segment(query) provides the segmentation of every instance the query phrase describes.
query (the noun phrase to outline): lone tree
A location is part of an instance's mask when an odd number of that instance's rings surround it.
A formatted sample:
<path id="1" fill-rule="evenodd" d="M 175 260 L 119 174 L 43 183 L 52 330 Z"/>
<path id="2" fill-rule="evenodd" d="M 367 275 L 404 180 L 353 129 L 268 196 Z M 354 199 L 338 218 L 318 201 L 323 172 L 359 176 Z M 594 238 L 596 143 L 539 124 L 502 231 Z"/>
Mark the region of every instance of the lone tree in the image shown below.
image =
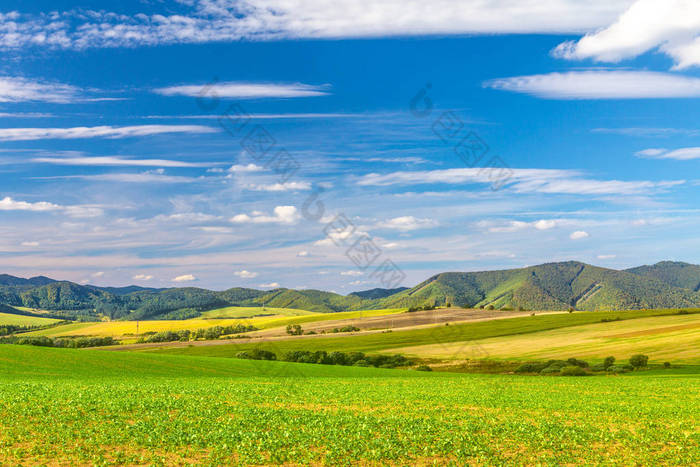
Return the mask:
<path id="1" fill-rule="evenodd" d="M 630 365 L 631 365 L 636 369 L 640 368 L 647 367 L 648 362 L 649 358 L 648 356 L 640 354 L 631 357 L 629 361 Z"/>
<path id="2" fill-rule="evenodd" d="M 289 335 L 301 335 L 303 334 L 303 330 L 301 326 L 297 324 L 291 325 L 291 324 L 287 326 L 286 331 Z"/>

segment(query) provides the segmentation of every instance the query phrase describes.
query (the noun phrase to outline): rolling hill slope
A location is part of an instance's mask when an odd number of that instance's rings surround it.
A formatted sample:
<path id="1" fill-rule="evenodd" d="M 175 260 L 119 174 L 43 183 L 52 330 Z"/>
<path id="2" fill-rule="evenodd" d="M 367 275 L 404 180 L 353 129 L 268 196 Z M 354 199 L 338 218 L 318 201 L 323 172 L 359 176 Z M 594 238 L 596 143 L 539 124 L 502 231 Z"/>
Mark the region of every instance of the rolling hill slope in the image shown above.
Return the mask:
<path id="1" fill-rule="evenodd" d="M 198 288 L 149 289 L 132 286 L 118 288 L 87 286 L 40 277 L 28 280 L 0 274 L 0 304 L 60 311 L 61 317 L 91 319 L 106 317 L 113 319 L 185 319 L 199 316 L 205 311 L 232 306 L 285 308 L 327 313 L 366 309 L 395 308 L 451 304 L 466 307 L 520 308 L 527 310 L 605 310 L 663 308 L 678 308 L 700 306 L 700 266 L 668 262 L 621 271 L 570 261 L 508 270 L 477 272 L 449 272 L 438 274 L 410 289 L 375 289 L 343 295 L 317 290 L 296 290 L 281 288 L 268 291 L 243 288 L 214 291 Z"/>

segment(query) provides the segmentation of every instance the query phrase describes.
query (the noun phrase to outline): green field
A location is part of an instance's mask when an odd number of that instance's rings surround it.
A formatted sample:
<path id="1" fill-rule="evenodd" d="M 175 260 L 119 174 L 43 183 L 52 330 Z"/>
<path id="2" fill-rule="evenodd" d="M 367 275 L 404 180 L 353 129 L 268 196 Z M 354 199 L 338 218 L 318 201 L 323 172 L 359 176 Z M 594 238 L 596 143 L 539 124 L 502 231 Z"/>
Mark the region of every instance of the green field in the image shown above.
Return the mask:
<path id="1" fill-rule="evenodd" d="M 0 313 L 0 326 L 4 325 L 27 326 L 41 326 L 50 325 L 61 321 L 62 320 L 39 317 L 18 315 L 5 313 Z"/>
<path id="2" fill-rule="evenodd" d="M 697 375 L 641 373 L 628 376 L 576 378 L 493 375 L 466 375 L 263 362 L 230 359 L 36 348 L 0 345 L 0 405 L 4 406 L 0 426 L 0 456 L 6 464 L 44 464 L 60 459 L 64 464 L 265 464 L 276 463 L 433 465 L 438 464 L 561 464 L 690 465 L 700 463 L 700 437 L 697 424 L 700 411 L 700 379 Z"/>

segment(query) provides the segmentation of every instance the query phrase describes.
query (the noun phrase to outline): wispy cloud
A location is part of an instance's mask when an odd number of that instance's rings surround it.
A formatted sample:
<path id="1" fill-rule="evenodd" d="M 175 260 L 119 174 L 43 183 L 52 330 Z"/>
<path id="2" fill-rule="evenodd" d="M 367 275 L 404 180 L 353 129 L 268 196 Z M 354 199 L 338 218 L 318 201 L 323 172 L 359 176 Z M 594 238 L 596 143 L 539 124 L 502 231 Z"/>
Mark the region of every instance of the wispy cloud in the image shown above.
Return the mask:
<path id="1" fill-rule="evenodd" d="M 60 211 L 71 217 L 78 218 L 89 218 L 101 216 L 104 210 L 98 206 L 82 205 L 64 206 L 49 202 L 44 201 L 34 202 L 18 201 L 10 197 L 6 197 L 0 200 L 0 211 L 24 211 L 41 212 Z"/>
<path id="2" fill-rule="evenodd" d="M 520 193 L 572 194 L 585 195 L 634 195 L 647 194 L 653 190 L 664 190 L 675 186 L 684 184 L 686 180 L 676 180 L 655 182 L 648 181 L 597 180 L 584 178 L 582 172 L 573 170 L 539 169 L 513 169 L 504 188 Z M 490 178 L 491 169 L 467 168 L 427 171 L 404 171 L 381 174 L 372 173 L 359 178 L 358 185 L 365 186 L 417 185 L 428 184 L 459 184 L 470 183 L 489 184 L 494 181 Z"/>
<path id="3" fill-rule="evenodd" d="M 83 49 L 87 48 L 149 46 L 178 43 L 200 43 L 242 40 L 270 40 L 304 38 L 336 38 L 511 33 L 581 33 L 608 26 L 630 5 L 630 0 L 590 0 L 584 3 L 577 0 L 522 0 L 515 2 L 508 0 L 465 0 L 457 3 L 452 0 L 434 0 L 428 8 L 423 0 L 406 0 L 399 2 L 369 0 L 359 3 L 355 0 L 335 0 L 332 5 L 313 1 L 293 2 L 282 0 L 240 0 L 188 1 L 178 3 L 191 6 L 191 10 L 176 14 L 138 14 L 131 16 L 104 11 L 68 11 L 37 15 L 25 15 L 14 12 L 0 14 L 0 47 L 17 49 L 32 46 L 47 48 Z"/>
<path id="4" fill-rule="evenodd" d="M 657 72 L 616 70 L 590 70 L 511 77 L 492 80 L 484 83 L 485 87 L 501 90 L 522 93 L 546 99 L 574 100 L 579 99 L 640 99 L 663 98 L 700 98 L 700 79 L 692 77 Z"/>
<path id="5" fill-rule="evenodd" d="M 44 82 L 18 77 L 9 77 L 0 77 L 0 102 L 33 102 L 69 103 L 78 98 L 80 94 L 80 90 L 73 86 L 57 83 Z"/>
<path id="6" fill-rule="evenodd" d="M 79 166 L 120 166 L 143 167 L 159 167 L 184 168 L 211 167 L 217 163 L 193 163 L 173 160 L 153 159 L 127 159 L 122 157 L 112 156 L 106 156 L 104 157 L 47 157 L 33 158 L 32 162 L 44 163 L 56 165 Z"/>
<path id="7" fill-rule="evenodd" d="M 689 160 L 700 159 L 700 147 L 690 147 L 686 148 L 682 148 L 674 150 L 670 150 L 659 148 L 651 148 L 640 151 L 636 153 L 637 156 L 643 158 L 662 159 Z"/>
<path id="8" fill-rule="evenodd" d="M 401 216 L 384 221 L 377 224 L 376 227 L 385 229 L 402 231 L 404 232 L 435 227 L 439 224 L 435 220 L 426 218 L 417 218 L 413 216 Z"/>
<path id="9" fill-rule="evenodd" d="M 590 131 L 594 133 L 609 134 L 616 134 L 625 136 L 644 137 L 668 137 L 681 135 L 682 136 L 696 136 L 700 135 L 700 129 L 668 128 L 640 127 L 628 127 L 624 128 L 596 128 Z"/>
<path id="10" fill-rule="evenodd" d="M 110 126 L 64 128 L 10 128 L 0 129 L 0 141 L 20 141 L 54 139 L 72 139 L 105 138 L 115 139 L 132 137 L 147 136 L 172 133 L 184 133 L 188 134 L 207 133 L 213 133 L 219 131 L 215 128 L 195 125 L 143 125 L 139 126 L 114 127 Z"/>
<path id="11" fill-rule="evenodd" d="M 307 182 L 284 182 L 286 183 L 264 184 L 258 184 L 246 185 L 245 187 L 247 190 L 256 191 L 279 192 L 292 191 L 306 191 L 311 189 L 311 183 Z"/>
<path id="12" fill-rule="evenodd" d="M 197 281 L 197 279 L 194 275 L 190 274 L 185 274 L 187 275 L 181 275 L 176 277 L 172 279 L 172 282 L 188 282 Z"/>
<path id="13" fill-rule="evenodd" d="M 328 86 L 319 86 L 299 83 L 289 84 L 261 83 L 233 82 L 224 83 L 175 86 L 155 89 L 154 92 L 165 96 L 180 96 L 197 97 L 203 95 L 209 97 L 245 99 L 262 98 L 290 98 L 315 97 L 328 95 Z"/>
<path id="14" fill-rule="evenodd" d="M 240 271 L 235 271 L 234 274 L 235 275 L 241 278 L 248 279 L 258 277 L 259 274 L 256 272 L 251 272 L 246 270 L 242 270 Z"/>

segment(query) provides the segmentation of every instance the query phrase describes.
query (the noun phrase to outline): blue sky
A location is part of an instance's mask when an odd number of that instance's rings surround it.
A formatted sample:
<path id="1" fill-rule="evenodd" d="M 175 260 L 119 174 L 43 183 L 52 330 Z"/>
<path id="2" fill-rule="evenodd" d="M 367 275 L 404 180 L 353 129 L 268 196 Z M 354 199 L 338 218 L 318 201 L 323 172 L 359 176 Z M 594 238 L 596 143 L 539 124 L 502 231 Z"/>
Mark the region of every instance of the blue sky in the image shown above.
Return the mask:
<path id="1" fill-rule="evenodd" d="M 423 2 L 283 0 L 126 1 L 105 11 L 102 1 L 2 2 L 0 23 L 0 270 L 20 276 L 43 275 L 97 285 L 194 286 L 222 289 L 234 286 L 316 288 L 344 293 L 386 285 L 372 272 L 387 259 L 403 272 L 401 285 L 411 286 L 438 272 L 507 268 L 572 259 L 618 269 L 667 259 L 700 262 L 698 194 L 700 65 L 700 10 L 689 2 L 536 0 L 479 2 L 439 0 L 428 10 Z M 360 239 L 370 239 L 380 255 L 370 266 L 357 265 L 345 252 Z M 469 134 L 489 149 L 475 165 L 460 159 L 454 148 Z M 275 138 L 275 146 L 263 158 L 250 152 L 246 137 L 258 128 Z M 220 117 L 234 108 L 251 117 L 244 129 L 234 136 L 220 125 Z M 267 161 L 284 149 L 297 169 L 284 171 Z M 343 234 L 330 228 L 338 215 L 352 222 L 352 233 Z M 323 215 L 309 216 L 309 209 L 321 200 Z M 423 96 L 431 102 L 431 111 L 424 111 Z"/>

